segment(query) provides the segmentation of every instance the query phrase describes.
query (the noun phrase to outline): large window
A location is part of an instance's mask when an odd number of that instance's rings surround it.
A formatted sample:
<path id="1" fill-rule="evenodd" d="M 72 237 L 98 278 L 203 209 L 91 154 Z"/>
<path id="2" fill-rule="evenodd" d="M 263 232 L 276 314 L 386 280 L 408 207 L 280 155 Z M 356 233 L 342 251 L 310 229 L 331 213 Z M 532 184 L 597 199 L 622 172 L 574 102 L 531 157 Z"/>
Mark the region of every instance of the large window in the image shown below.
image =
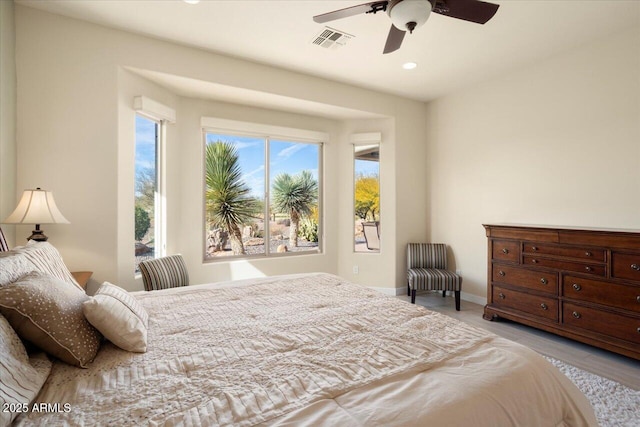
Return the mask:
<path id="1" fill-rule="evenodd" d="M 205 196 L 205 244 L 204 259 L 211 260 L 236 256 L 264 256 L 297 253 L 316 253 L 321 251 L 321 217 L 320 212 L 322 143 L 263 136 L 235 135 L 211 130 L 205 132 Z"/>
<path id="2" fill-rule="evenodd" d="M 143 260 L 162 256 L 163 250 L 161 227 L 161 220 L 162 210 L 159 184 L 162 123 L 139 114 L 136 117 L 135 166 L 135 273 L 139 272 L 138 263 Z"/>

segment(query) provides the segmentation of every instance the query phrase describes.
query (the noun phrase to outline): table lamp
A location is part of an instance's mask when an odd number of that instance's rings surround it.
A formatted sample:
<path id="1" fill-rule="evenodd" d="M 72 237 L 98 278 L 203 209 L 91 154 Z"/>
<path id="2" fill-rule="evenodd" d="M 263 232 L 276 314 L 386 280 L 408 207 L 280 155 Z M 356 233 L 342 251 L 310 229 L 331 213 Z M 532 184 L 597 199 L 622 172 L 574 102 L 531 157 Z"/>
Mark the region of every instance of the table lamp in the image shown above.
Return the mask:
<path id="1" fill-rule="evenodd" d="M 35 229 L 27 240 L 42 241 L 47 241 L 48 238 L 40 228 L 40 224 L 56 224 L 61 223 L 68 224 L 69 222 L 62 214 L 57 207 L 53 197 L 52 192 L 43 190 L 39 187 L 34 190 L 33 189 L 25 190 L 19 203 L 13 213 L 3 221 L 3 223 L 12 224 L 35 224 Z"/>

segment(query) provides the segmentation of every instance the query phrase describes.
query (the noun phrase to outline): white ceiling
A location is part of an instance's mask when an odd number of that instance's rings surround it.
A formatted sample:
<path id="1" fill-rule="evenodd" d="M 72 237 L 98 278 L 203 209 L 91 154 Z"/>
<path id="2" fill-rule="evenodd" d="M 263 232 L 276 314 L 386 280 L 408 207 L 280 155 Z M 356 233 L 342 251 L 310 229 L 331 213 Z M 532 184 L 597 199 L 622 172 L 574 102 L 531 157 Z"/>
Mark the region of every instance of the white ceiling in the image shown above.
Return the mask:
<path id="1" fill-rule="evenodd" d="M 640 0 L 499 0 L 500 7 L 495 17 L 484 26 L 433 14 L 425 25 L 406 37 L 400 50 L 384 56 L 382 51 L 391 22 L 385 14 L 360 15 L 327 23 L 332 27 L 356 36 L 345 46 L 336 50 L 325 49 L 310 43 L 324 26 L 312 21 L 314 15 L 367 2 L 363 1 L 315 1 L 309 0 L 263 1 L 225 1 L 203 0 L 199 4 L 189 5 L 180 0 L 16 0 L 16 3 L 64 15 L 242 58 L 423 101 L 428 101 L 465 86 L 514 70 L 596 39 L 640 24 Z M 418 67 L 410 71 L 402 70 L 401 65 L 408 61 L 418 62 Z M 183 88 L 183 92 L 193 90 L 193 86 L 184 86 L 174 79 L 173 84 Z"/>

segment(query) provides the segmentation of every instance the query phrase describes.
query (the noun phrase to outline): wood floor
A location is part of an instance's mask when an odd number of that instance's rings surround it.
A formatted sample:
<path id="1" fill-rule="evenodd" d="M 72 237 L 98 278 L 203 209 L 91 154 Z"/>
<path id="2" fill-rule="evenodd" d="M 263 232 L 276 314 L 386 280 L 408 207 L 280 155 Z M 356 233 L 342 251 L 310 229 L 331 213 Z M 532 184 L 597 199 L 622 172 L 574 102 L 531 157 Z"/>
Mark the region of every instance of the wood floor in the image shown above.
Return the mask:
<path id="1" fill-rule="evenodd" d="M 498 335 L 526 346 L 542 354 L 555 358 L 582 369 L 613 380 L 636 390 L 640 390 L 640 361 L 568 339 L 543 331 L 513 322 L 504 320 L 494 321 L 487 321 L 482 318 L 483 306 L 465 301 L 461 301 L 461 311 L 457 312 L 455 308 L 454 299 L 450 297 L 443 298 L 441 292 L 417 294 L 416 303 L 430 309 L 492 332 Z M 410 302 L 410 297 L 405 295 L 396 297 Z"/>

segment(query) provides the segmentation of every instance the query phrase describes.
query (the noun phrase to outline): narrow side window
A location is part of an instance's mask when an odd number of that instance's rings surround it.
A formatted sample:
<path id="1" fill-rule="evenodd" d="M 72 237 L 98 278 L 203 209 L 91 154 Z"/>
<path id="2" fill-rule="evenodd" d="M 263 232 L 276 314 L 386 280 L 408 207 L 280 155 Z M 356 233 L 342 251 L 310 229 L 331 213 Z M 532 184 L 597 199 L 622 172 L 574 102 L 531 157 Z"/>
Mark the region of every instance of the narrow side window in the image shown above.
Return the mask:
<path id="1" fill-rule="evenodd" d="M 135 226 L 134 236 L 135 240 L 135 273 L 139 272 L 139 262 L 147 259 L 151 259 L 162 256 L 164 247 L 161 230 L 162 214 L 160 179 L 160 158 L 162 138 L 162 122 L 137 114 L 136 119 L 135 164 L 135 216 L 134 220 Z"/>
<path id="2" fill-rule="evenodd" d="M 374 144 L 358 144 L 354 145 L 354 226 L 355 231 L 354 248 L 355 252 L 380 252 L 380 231 L 381 223 L 380 200 L 380 144 Z"/>

